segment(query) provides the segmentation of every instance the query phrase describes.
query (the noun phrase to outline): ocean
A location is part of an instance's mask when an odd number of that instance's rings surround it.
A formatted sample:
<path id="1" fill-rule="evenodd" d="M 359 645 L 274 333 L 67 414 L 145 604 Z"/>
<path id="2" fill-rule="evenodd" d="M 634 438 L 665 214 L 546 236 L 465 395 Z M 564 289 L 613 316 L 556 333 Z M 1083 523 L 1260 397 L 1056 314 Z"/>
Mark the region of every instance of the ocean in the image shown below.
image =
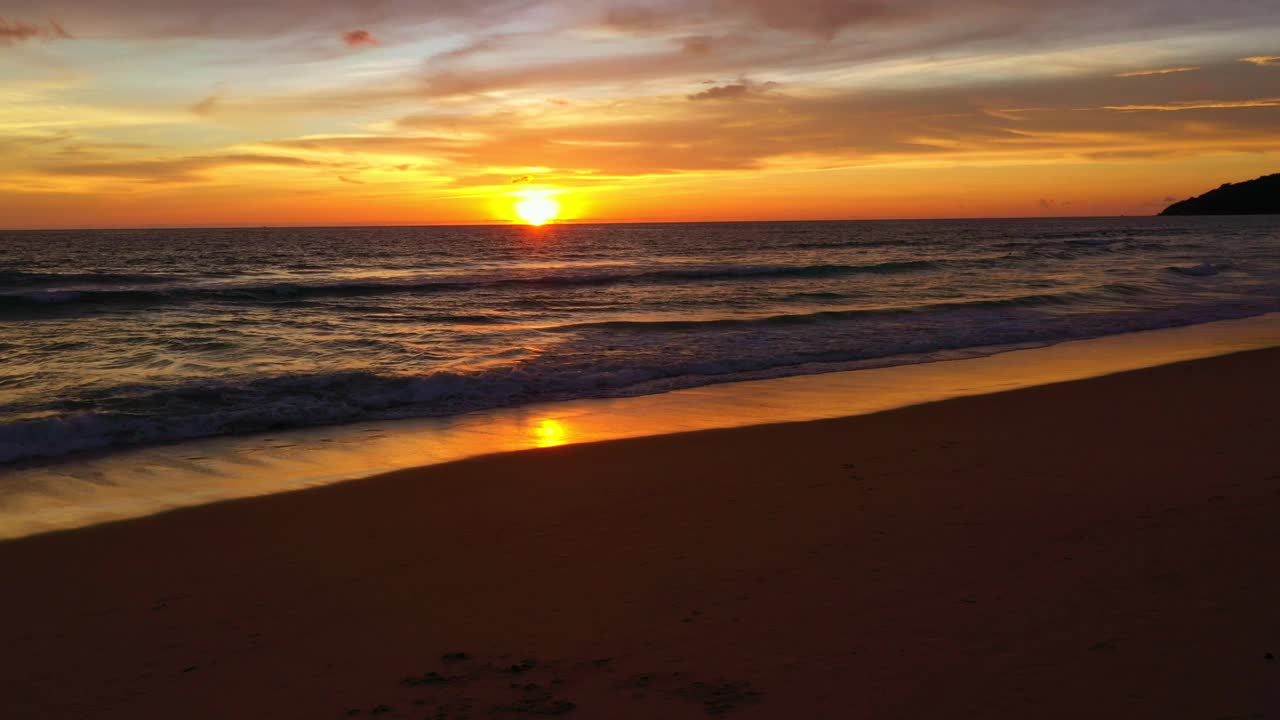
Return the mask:
<path id="1" fill-rule="evenodd" d="M 0 463 L 29 465 L 88 451 L 98 452 L 198 438 L 384 419 L 448 415 L 546 401 L 638 395 L 716 383 L 967 357 L 1090 337 L 1252 316 L 1280 310 L 1280 217 L 1140 218 L 437 227 L 0 231 Z"/>

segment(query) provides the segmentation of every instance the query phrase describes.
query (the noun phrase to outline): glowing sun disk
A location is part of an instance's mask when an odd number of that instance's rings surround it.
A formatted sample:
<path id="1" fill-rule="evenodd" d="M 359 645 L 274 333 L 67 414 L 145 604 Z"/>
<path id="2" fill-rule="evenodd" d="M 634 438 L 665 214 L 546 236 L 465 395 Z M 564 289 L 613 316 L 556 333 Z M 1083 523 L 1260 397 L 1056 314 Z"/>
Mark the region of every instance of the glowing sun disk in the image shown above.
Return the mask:
<path id="1" fill-rule="evenodd" d="M 520 220 L 530 225 L 542 225 L 556 218 L 560 211 L 560 204 L 552 195 L 545 193 L 523 195 L 516 203 L 513 209 Z"/>

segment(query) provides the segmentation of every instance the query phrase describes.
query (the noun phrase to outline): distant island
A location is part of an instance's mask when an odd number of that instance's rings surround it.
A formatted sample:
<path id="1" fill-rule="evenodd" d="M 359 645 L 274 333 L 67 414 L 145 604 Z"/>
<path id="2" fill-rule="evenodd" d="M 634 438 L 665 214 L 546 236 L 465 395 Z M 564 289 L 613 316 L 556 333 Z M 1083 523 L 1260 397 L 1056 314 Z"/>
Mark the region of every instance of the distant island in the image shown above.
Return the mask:
<path id="1" fill-rule="evenodd" d="M 1241 183 L 1227 183 L 1202 195 L 1175 203 L 1161 212 L 1161 216 L 1184 215 L 1236 215 L 1259 214 L 1280 214 L 1280 174 L 1273 174 Z"/>

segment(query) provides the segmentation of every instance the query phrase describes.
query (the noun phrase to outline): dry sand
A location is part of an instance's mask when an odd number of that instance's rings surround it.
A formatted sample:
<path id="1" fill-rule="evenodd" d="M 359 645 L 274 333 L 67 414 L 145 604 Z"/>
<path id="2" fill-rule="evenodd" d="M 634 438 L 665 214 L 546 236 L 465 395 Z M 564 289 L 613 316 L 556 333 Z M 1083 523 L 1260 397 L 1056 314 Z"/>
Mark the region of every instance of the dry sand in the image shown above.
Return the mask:
<path id="1" fill-rule="evenodd" d="M 0 543 L 0 718 L 499 718 L 560 714 L 580 718 L 695 718 L 711 713 L 744 718 L 1280 718 L 1280 386 L 1280 350 L 1263 350 L 1092 379 L 837 420 L 674 435 L 497 455 L 299 492 L 182 510 L 143 519 Z"/>

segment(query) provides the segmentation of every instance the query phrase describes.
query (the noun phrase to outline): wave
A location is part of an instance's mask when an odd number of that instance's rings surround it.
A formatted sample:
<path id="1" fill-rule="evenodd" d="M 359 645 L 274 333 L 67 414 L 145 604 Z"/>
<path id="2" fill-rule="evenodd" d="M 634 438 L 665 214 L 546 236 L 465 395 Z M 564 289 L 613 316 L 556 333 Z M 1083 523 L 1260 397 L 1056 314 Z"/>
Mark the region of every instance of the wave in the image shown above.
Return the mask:
<path id="1" fill-rule="evenodd" d="M 74 285 L 140 285 L 159 284 L 179 280 L 176 276 L 168 275 L 133 273 L 90 272 L 72 273 L 17 271 L 0 271 L 0 288 L 15 287 L 50 287 Z"/>
<path id="2" fill-rule="evenodd" d="M 1274 302 L 1267 306 L 1250 305 L 1187 308 L 1152 312 L 1049 317 L 1020 315 L 1008 305 L 999 312 L 974 313 L 972 304 L 916 317 L 908 312 L 876 319 L 845 314 L 838 332 L 826 326 L 813 333 L 771 325 L 743 326 L 702 333 L 696 353 L 669 353 L 666 343 L 633 343 L 614 356 L 593 343 L 540 354 L 524 349 L 513 352 L 509 363 L 466 371 L 441 371 L 409 376 L 367 370 L 126 387 L 54 407 L 38 408 L 26 419 L 0 424 L 0 463 L 34 460 L 77 452 L 179 441 L 210 436 L 263 432 L 370 420 L 447 415 L 536 402 L 635 395 L 730 381 L 942 359 L 955 352 L 988 354 L 1013 345 L 1037 344 L 1252 315 L 1277 309 Z"/>
<path id="3" fill-rule="evenodd" d="M 281 282 L 234 285 L 200 285 L 151 288 L 89 289 L 44 289 L 0 294 L 0 310 L 36 310 L 52 305 L 79 304 L 106 305 L 148 305 L 208 300 L 242 302 L 280 302 L 320 298 L 470 291 L 479 289 L 592 287 L 631 283 L 679 283 L 728 280 L 773 279 L 821 279 L 863 274 L 886 274 L 925 271 L 949 262 L 968 264 L 983 262 L 972 260 L 950 261 L 905 260 L 856 265 L 829 264 L 805 265 L 723 266 L 636 271 L 503 277 L 483 275 L 437 276 L 309 283 Z"/>
<path id="4" fill-rule="evenodd" d="M 1128 284 L 1110 284 L 1082 290 L 1073 290 L 1056 293 L 1040 293 L 966 301 L 929 303 L 895 308 L 824 310 L 807 313 L 781 314 L 755 318 L 726 318 L 702 320 L 659 320 L 655 321 L 623 320 L 574 323 L 544 329 L 553 332 L 569 332 L 597 329 L 632 332 L 687 331 L 718 327 L 780 326 L 846 321 L 852 319 L 958 310 L 973 310 L 1007 308 L 1032 308 L 1084 304 L 1120 297 L 1130 298 L 1155 291 L 1141 286 Z"/>
<path id="5" fill-rule="evenodd" d="M 1167 268 L 1168 271 L 1179 275 L 1194 277 L 1207 277 L 1217 275 L 1223 270 L 1229 268 L 1229 265 L 1222 264 L 1216 265 L 1207 262 L 1191 266 L 1172 266 Z"/>
<path id="6" fill-rule="evenodd" d="M 1017 242 L 1034 243 L 1045 241 L 1062 241 L 1078 244 L 1104 244 L 1111 242 L 1151 237 L 1160 238 L 1190 235 L 1196 233 L 1194 229 L 1160 225 L 1152 227 L 1131 226 L 1120 228 L 1089 227 L 1072 230 L 1058 230 L 1030 231 L 1020 234 Z"/>
<path id="7" fill-rule="evenodd" d="M 213 243 L 203 234 L 157 237 L 155 242 L 50 243 L 0 261 L 0 322 L 9 332 L 0 347 L 16 360 L 0 370 L 0 462 L 227 435 L 403 417 L 447 415 L 536 402 L 643 394 L 706 384 L 985 354 L 1007 348 L 1280 311 L 1272 226 L 1246 232 L 1213 225 L 1181 238 L 1170 221 L 1033 223 L 1029 221 L 798 226 L 767 234 L 726 226 L 567 229 L 535 247 L 490 230 L 322 231 L 283 235 L 254 231 Z"/>
<path id="8" fill-rule="evenodd" d="M 467 369 L 426 370 L 414 375 L 370 369 L 276 376 L 193 380 L 101 388 L 31 406 L 6 408 L 16 420 L 0 424 L 0 464 L 48 458 L 75 452 L 172 442 L 210 436 L 252 433 L 371 420 L 447 415 L 538 402 L 645 394 L 722 382 L 943 359 L 957 352 L 989 354 L 1004 347 L 1046 343 L 1260 314 L 1280 309 L 1280 301 L 1191 306 L 1153 310 L 1047 314 L 1038 311 L 1047 304 L 1075 303 L 1085 298 L 1119 297 L 1138 290 L 1125 286 L 1105 286 L 1094 291 L 939 304 L 897 311 L 837 311 L 747 320 L 650 323 L 588 323 L 577 327 L 585 333 L 544 348 L 520 347 L 489 355 L 490 362 Z M 653 331 L 697 330 L 695 341 L 654 335 Z M 611 332 L 603 344 L 595 331 Z"/>
<path id="9" fill-rule="evenodd" d="M 844 240 L 814 241 L 801 241 L 779 245 L 779 247 L 791 249 L 830 249 L 853 248 L 898 247 L 908 246 L 913 244 L 900 238 L 877 239 L 863 238 L 856 238 Z"/>

